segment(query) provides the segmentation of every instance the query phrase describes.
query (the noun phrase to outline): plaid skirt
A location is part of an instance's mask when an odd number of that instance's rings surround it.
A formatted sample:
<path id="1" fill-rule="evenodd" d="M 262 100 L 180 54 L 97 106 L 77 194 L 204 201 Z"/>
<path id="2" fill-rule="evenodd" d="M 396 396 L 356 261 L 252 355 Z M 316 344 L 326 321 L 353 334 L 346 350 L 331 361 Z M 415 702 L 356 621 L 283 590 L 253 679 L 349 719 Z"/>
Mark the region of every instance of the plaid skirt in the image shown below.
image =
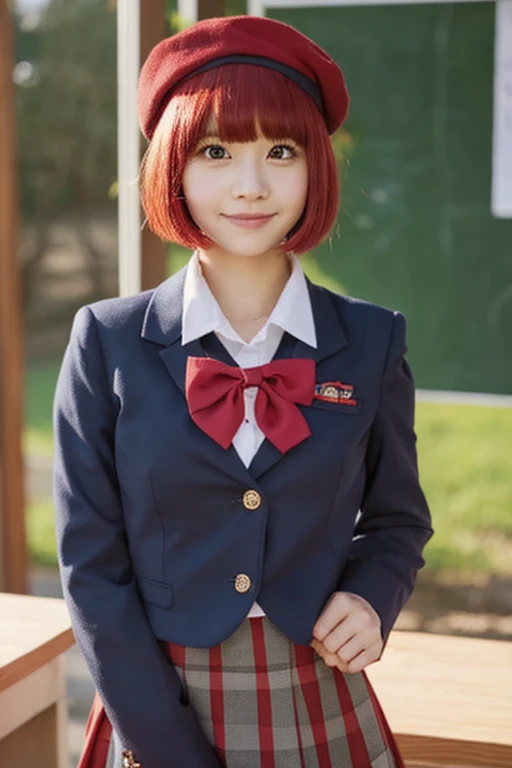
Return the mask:
<path id="1" fill-rule="evenodd" d="M 349 675 L 327 666 L 311 647 L 294 644 L 264 616 L 245 620 L 230 638 L 214 648 L 194 648 L 171 643 L 162 643 L 163 650 L 172 662 L 182 682 L 184 697 L 192 707 L 205 736 L 226 768 L 404 768 L 404 764 L 381 708 L 364 672 Z M 80 762 L 79 768 L 118 768 L 121 764 L 121 744 L 113 733 L 103 760 Z M 94 745 L 89 743 L 83 751 L 93 754 Z"/>

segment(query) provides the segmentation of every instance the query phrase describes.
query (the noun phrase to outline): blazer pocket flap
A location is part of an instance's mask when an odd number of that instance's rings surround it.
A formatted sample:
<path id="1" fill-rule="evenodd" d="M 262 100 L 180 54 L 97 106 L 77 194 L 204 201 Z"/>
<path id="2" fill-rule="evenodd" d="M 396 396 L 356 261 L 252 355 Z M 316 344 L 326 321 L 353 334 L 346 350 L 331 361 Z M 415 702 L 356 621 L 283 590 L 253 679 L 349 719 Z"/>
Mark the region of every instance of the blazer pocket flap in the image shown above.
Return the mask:
<path id="1" fill-rule="evenodd" d="M 311 407 L 325 410 L 342 415 L 348 415 L 357 416 L 363 414 L 362 402 L 358 401 L 356 405 L 348 405 L 342 401 L 334 402 L 330 402 L 316 398 L 312 401 Z"/>
<path id="2" fill-rule="evenodd" d="M 139 590 L 144 600 L 163 608 L 171 608 L 173 597 L 173 592 L 172 585 L 144 578 L 144 577 L 137 576 L 136 578 Z"/>

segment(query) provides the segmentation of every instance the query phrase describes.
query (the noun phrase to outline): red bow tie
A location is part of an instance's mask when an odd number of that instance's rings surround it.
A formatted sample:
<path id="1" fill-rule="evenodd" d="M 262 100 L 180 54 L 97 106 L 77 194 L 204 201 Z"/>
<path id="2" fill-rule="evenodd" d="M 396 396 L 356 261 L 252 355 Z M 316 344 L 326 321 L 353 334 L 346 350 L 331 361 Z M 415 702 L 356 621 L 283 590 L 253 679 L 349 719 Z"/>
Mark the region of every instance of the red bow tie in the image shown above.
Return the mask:
<path id="1" fill-rule="evenodd" d="M 230 446 L 244 417 L 245 409 L 243 390 L 249 387 L 258 387 L 255 408 L 256 421 L 268 440 L 283 454 L 311 435 L 308 424 L 296 404 L 311 405 L 313 400 L 316 378 L 314 361 L 310 359 L 290 359 L 278 360 L 262 366 L 246 369 L 230 366 L 211 358 L 189 357 L 187 362 L 186 379 L 186 396 L 191 417 L 200 428 L 225 449 Z"/>

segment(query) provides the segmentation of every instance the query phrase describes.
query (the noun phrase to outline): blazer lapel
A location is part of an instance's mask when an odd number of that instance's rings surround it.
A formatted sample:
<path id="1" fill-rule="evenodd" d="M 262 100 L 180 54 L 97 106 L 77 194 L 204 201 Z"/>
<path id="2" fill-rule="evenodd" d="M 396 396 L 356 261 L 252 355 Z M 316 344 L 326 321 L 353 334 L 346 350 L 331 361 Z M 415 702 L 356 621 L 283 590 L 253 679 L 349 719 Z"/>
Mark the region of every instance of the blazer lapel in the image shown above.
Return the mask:
<path id="1" fill-rule="evenodd" d="M 189 356 L 203 357 L 205 353 L 201 340 L 197 339 L 185 345 L 181 343 L 183 292 L 186 269 L 185 267 L 156 288 L 146 310 L 141 334 L 142 338 L 162 346 L 160 356 L 164 365 L 185 398 L 185 383 L 187 360 Z M 232 445 L 226 450 L 205 435 L 204 438 L 211 442 L 209 454 L 219 465 L 220 469 L 227 472 L 248 486 L 252 478 Z M 186 399 L 183 406 L 187 408 Z M 210 335 L 215 339 L 214 334 Z"/>
<path id="2" fill-rule="evenodd" d="M 181 335 L 184 285 L 187 267 L 186 266 L 158 286 L 153 292 L 145 313 L 141 334 L 142 338 L 146 339 L 164 346 L 168 346 L 177 340 Z"/>
<path id="3" fill-rule="evenodd" d="M 182 315 L 184 282 L 186 273 L 185 267 L 156 288 L 146 310 L 141 336 L 149 341 L 159 344 L 164 348 L 159 352 L 163 362 L 181 392 L 185 394 L 185 379 L 187 360 L 188 356 L 203 356 L 202 348 L 199 339 L 182 347 L 181 340 Z"/>
<path id="4" fill-rule="evenodd" d="M 317 348 L 312 347 L 304 342 L 285 333 L 274 359 L 281 359 L 286 357 L 303 358 L 311 358 L 318 364 L 339 351 L 348 343 L 347 337 L 340 318 L 335 308 L 332 295 L 319 286 L 312 283 L 308 280 L 308 289 L 311 302 L 317 339 Z M 256 479 L 275 466 L 284 455 L 265 438 L 249 467 L 250 474 Z"/>
<path id="5" fill-rule="evenodd" d="M 312 357 L 318 363 L 338 352 L 348 344 L 348 339 L 340 316 L 335 305 L 335 298 L 332 294 L 322 287 L 312 283 L 308 280 L 308 288 L 313 314 L 317 339 L 317 349 L 313 348 L 298 339 L 294 351 L 294 357 Z"/>

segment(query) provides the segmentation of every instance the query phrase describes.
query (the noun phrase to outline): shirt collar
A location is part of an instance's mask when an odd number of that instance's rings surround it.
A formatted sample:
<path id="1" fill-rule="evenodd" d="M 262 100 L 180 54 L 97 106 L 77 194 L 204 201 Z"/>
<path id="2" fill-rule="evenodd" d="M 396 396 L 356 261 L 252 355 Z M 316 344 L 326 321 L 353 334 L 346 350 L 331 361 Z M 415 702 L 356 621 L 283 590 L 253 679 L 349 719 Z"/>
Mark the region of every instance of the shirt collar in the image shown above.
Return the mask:
<path id="1" fill-rule="evenodd" d="M 185 280 L 183 302 L 182 327 L 182 345 L 186 344 L 213 331 L 242 344 L 246 344 L 231 326 L 212 293 L 203 275 L 197 252 L 194 251 L 188 265 Z M 267 322 L 250 343 L 255 343 L 266 338 L 269 326 L 274 325 L 312 347 L 317 348 L 317 341 L 311 302 L 305 276 L 299 260 L 293 253 L 289 255 L 292 268 L 290 276 Z"/>

